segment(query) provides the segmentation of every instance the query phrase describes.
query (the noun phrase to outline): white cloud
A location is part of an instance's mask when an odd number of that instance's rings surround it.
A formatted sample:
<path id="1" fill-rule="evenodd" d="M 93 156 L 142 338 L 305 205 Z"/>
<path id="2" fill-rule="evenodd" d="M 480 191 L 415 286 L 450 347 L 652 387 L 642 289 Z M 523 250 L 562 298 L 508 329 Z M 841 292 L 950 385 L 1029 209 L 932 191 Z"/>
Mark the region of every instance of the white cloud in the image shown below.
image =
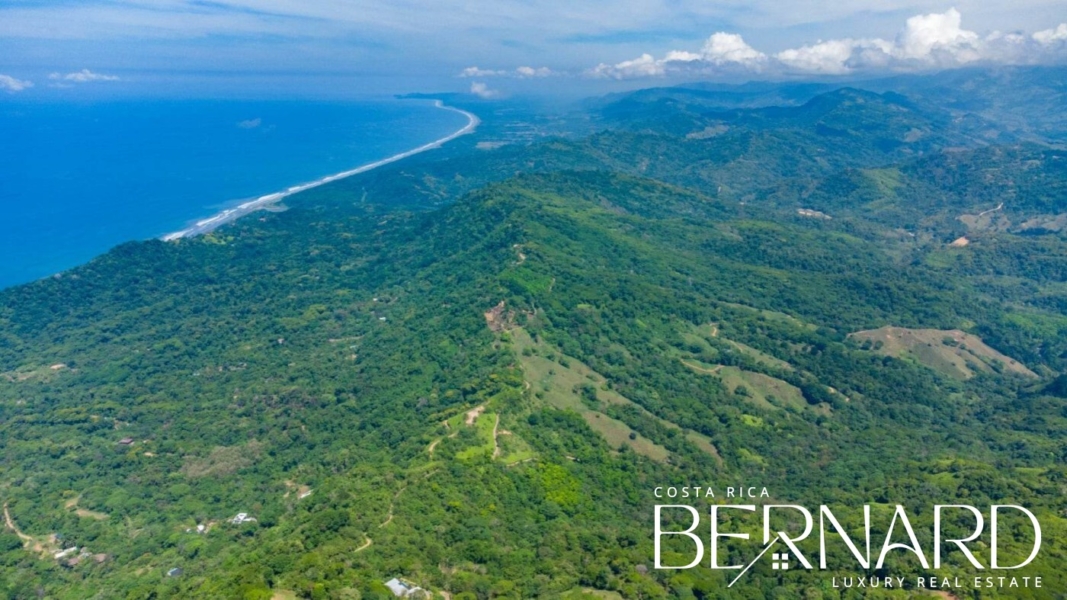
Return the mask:
<path id="1" fill-rule="evenodd" d="M 1009 2 L 960 2 L 964 15 L 935 0 L 868 0 L 859 3 L 836 0 L 637 0 L 578 2 L 571 0 L 501 0 L 483 5 L 457 0 L 422 2 L 414 0 L 213 0 L 80 0 L 76 2 L 0 2 L 0 46 L 13 53 L 24 69 L 46 69 L 55 63 L 112 65 L 125 71 L 257 74 L 359 72 L 443 77 L 459 73 L 463 66 L 482 63 L 462 73 L 468 79 L 542 77 L 518 71 L 516 65 L 551 65 L 553 77 L 585 73 L 603 77 L 641 77 L 731 74 L 834 73 L 881 69 L 921 69 L 979 62 L 1048 62 L 1067 52 L 1067 25 L 1056 27 L 1066 16 L 1063 0 L 1013 0 Z M 998 28 L 1006 32 L 1026 31 L 1021 41 L 1007 33 L 991 40 L 986 33 Z M 691 39 L 689 47 L 663 41 L 672 39 Z M 851 56 L 843 57 L 850 40 L 854 43 Z M 905 25 L 904 16 L 923 13 Z M 699 36 L 719 31 L 705 42 Z M 406 90 L 407 82 L 392 84 Z"/>
<path id="2" fill-rule="evenodd" d="M 611 65 L 603 63 L 587 72 L 590 76 L 623 79 L 671 75 L 719 74 L 732 71 L 745 73 L 768 72 L 783 74 L 844 74 L 861 70 L 887 69 L 901 71 L 956 67 L 973 63 L 1024 64 L 1067 58 L 1067 23 L 1028 36 L 1018 33 L 993 32 L 984 36 L 963 28 L 962 16 L 954 7 L 942 12 L 910 17 L 893 41 L 877 38 L 848 38 L 832 39 L 782 51 L 770 57 L 750 46 L 737 34 L 718 32 L 707 40 L 699 53 L 673 49 L 660 60 L 647 53 L 636 59 Z M 1065 51 L 1056 57 L 1056 49 Z"/>
<path id="3" fill-rule="evenodd" d="M 517 76 L 522 78 L 543 77 L 547 77 L 554 74 L 549 68 L 545 67 L 534 68 L 527 66 L 519 66 L 515 71 Z"/>
<path id="4" fill-rule="evenodd" d="M 475 95 L 483 99 L 491 99 L 499 96 L 499 92 L 491 89 L 485 83 L 479 82 L 472 82 L 470 89 L 470 93 Z"/>
<path id="5" fill-rule="evenodd" d="M 476 66 L 472 66 L 464 69 L 460 72 L 459 77 L 485 77 L 505 75 L 508 72 L 500 70 L 494 70 L 482 69 Z"/>
<path id="6" fill-rule="evenodd" d="M 86 68 L 79 71 L 65 74 L 55 73 L 49 74 L 49 79 L 57 81 L 63 81 L 77 83 L 117 81 L 121 79 L 117 76 L 95 73 Z"/>
<path id="7" fill-rule="evenodd" d="M 699 53 L 682 50 L 669 51 L 662 59 L 656 59 L 650 54 L 646 53 L 635 59 L 610 65 L 602 63 L 586 73 L 594 77 L 621 79 L 661 76 L 674 72 L 705 68 L 709 66 L 735 68 L 739 67 L 755 71 L 759 71 L 767 59 L 766 55 L 749 46 L 740 35 L 722 32 L 718 32 L 710 36 Z"/>
<path id="8" fill-rule="evenodd" d="M 20 92 L 28 88 L 33 87 L 32 81 L 24 80 L 20 80 L 5 74 L 0 74 L 0 90 L 3 90 L 9 93 L 15 93 Z"/>
<path id="9" fill-rule="evenodd" d="M 255 118 L 253 119 L 243 120 L 236 123 L 236 127 L 243 129 L 255 129 L 261 126 L 262 122 L 262 118 Z"/>
<path id="10" fill-rule="evenodd" d="M 892 43 L 881 39 L 857 39 L 846 38 L 837 40 L 821 41 L 815 44 L 794 49 L 789 49 L 778 53 L 775 58 L 785 70 L 804 73 L 843 74 L 859 68 L 887 67 L 892 61 L 894 47 Z"/>
<path id="11" fill-rule="evenodd" d="M 893 51 L 894 55 L 902 59 L 934 60 L 940 54 L 944 54 L 946 59 L 960 63 L 972 62 L 982 58 L 979 48 L 979 34 L 961 28 L 962 16 L 955 8 L 951 8 L 944 13 L 937 13 L 913 16 L 907 20 L 905 28 L 898 37 L 896 45 Z"/>
<path id="12" fill-rule="evenodd" d="M 795 49 L 788 49 L 777 54 L 776 58 L 789 67 L 801 71 L 820 73 L 837 74 L 844 73 L 849 70 L 846 64 L 854 52 L 856 41 L 848 39 L 820 42 L 816 44 Z"/>
<path id="13" fill-rule="evenodd" d="M 665 62 L 688 62 L 697 61 L 702 59 L 702 55 L 685 51 L 669 51 L 663 60 Z"/>
<path id="14" fill-rule="evenodd" d="M 608 77 L 618 79 L 624 79 L 660 76 L 665 74 L 664 61 L 658 61 L 651 55 L 646 53 L 635 59 L 610 65 L 602 63 L 590 71 L 590 75 L 597 77 Z"/>
<path id="15" fill-rule="evenodd" d="M 1067 42 L 1067 23 L 1061 23 L 1054 29 L 1049 29 L 1037 32 L 1032 35 L 1033 39 L 1039 43 L 1044 45 L 1048 45 L 1057 42 Z"/>
<path id="16" fill-rule="evenodd" d="M 551 76 L 557 74 L 547 67 L 540 67 L 520 66 L 513 70 L 506 70 L 482 69 L 476 66 L 472 66 L 464 69 L 457 76 L 465 78 L 476 77 L 505 77 L 528 78 L 538 78 Z"/>
<path id="17" fill-rule="evenodd" d="M 766 55 L 756 50 L 747 44 L 740 35 L 721 32 L 712 35 L 705 43 L 700 54 L 704 60 L 716 65 L 735 64 L 756 68 L 766 60 Z"/>

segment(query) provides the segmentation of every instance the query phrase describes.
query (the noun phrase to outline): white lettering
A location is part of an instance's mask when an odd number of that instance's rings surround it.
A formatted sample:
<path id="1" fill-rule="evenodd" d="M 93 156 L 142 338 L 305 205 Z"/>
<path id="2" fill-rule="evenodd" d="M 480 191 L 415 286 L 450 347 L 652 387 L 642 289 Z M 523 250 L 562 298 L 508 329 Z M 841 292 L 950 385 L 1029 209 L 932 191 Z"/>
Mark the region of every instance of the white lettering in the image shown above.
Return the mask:
<path id="1" fill-rule="evenodd" d="M 727 533 L 719 533 L 718 528 L 718 513 L 719 509 L 730 509 L 743 510 L 751 512 L 755 511 L 755 505 L 711 505 L 710 509 L 711 521 L 710 558 L 710 567 L 714 569 L 741 569 L 745 565 L 720 566 L 718 562 L 718 539 L 721 537 L 727 537 L 741 539 L 749 539 L 749 534 Z"/>
<path id="2" fill-rule="evenodd" d="M 982 514 L 974 507 L 967 505 L 934 505 L 934 569 L 941 569 L 941 530 L 942 508 L 956 508 L 968 510 L 973 514 L 976 520 L 976 528 L 973 534 L 968 537 L 960 539 L 945 539 L 946 543 L 954 543 L 975 568 L 980 569 L 984 568 L 967 547 L 966 543 L 976 540 L 982 532 L 984 527 L 984 520 Z"/>
<path id="3" fill-rule="evenodd" d="M 1027 565 L 1036 557 L 1040 549 L 1042 537 L 1041 527 L 1035 515 L 1025 508 L 1015 505 L 992 505 L 991 510 L 991 569 L 1017 569 Z M 1001 567 L 998 563 L 998 548 L 997 539 L 998 533 L 998 511 L 1002 508 L 1009 508 L 1018 510 L 1024 512 L 1030 520 L 1033 526 L 1035 534 L 1035 540 L 1030 554 L 1026 560 L 1018 565 L 1010 567 Z"/>

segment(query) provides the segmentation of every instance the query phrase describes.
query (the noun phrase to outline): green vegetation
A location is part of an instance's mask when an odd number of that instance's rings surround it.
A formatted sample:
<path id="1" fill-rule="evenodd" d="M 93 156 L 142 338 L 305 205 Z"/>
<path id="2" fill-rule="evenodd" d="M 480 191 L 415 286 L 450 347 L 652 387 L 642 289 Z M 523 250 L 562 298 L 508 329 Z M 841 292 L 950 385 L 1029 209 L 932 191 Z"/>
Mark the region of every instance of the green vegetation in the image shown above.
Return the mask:
<path id="1" fill-rule="evenodd" d="M 1023 504 L 1035 510 L 1044 526 L 1045 551 L 1019 575 L 1042 575 L 1045 588 L 983 592 L 982 597 L 1053 597 L 1067 589 L 1063 483 L 1067 478 L 1067 238 L 1056 226 L 1067 187 L 1067 162 L 1059 151 L 1038 144 L 983 146 L 945 110 L 895 95 L 843 90 L 773 108 L 714 107 L 715 92 L 640 91 L 593 108 L 606 129 L 592 135 L 483 149 L 459 145 L 290 198 L 290 210 L 239 222 L 214 235 L 180 241 L 129 243 L 68 274 L 0 293 L 0 496 L 11 522 L 0 536 L 0 592 L 12 598 L 390 598 L 383 582 L 397 576 L 451 598 L 852 598 L 824 583 L 832 574 L 756 568 L 734 589 L 720 570 L 652 570 L 652 488 L 661 485 L 765 485 L 776 499 L 838 507 L 848 529 L 862 521 L 855 507 L 871 502 L 882 519 L 897 502 L 920 515 L 916 535 L 929 548 L 930 504 Z M 888 570 L 897 576 L 923 574 L 921 567 L 898 555 Z M 995 207 L 1006 197 L 996 219 L 959 220 Z M 879 335 L 911 332 L 908 344 Z M 954 559 L 945 573 L 970 574 Z M 797 213 L 802 208 L 823 211 L 830 219 Z M 964 233 L 971 244 L 945 248 Z M 904 589 L 878 597 L 916 597 Z M 793 98 L 787 85 L 770 95 Z"/>

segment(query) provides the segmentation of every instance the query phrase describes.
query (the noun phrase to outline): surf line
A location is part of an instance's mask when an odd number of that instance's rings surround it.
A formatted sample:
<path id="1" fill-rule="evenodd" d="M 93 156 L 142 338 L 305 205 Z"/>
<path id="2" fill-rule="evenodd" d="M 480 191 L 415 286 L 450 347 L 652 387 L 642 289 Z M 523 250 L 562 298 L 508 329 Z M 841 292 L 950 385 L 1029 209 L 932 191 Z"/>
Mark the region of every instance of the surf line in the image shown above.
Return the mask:
<path id="1" fill-rule="evenodd" d="M 468 121 L 466 125 L 452 134 L 421 146 L 360 167 L 325 177 L 315 181 L 290 187 L 283 191 L 269 194 L 222 211 L 214 216 L 197 222 L 188 228 L 165 235 L 161 239 L 166 242 L 208 233 L 222 225 L 233 221 L 248 214 L 268 207 L 289 196 L 339 180 L 347 178 L 409 157 L 430 150 L 435 149 L 459 137 L 473 132 L 480 123 L 480 119 L 472 113 L 458 108 L 445 105 L 442 101 L 436 100 L 434 106 L 441 109 L 457 112 L 467 117 Z"/>

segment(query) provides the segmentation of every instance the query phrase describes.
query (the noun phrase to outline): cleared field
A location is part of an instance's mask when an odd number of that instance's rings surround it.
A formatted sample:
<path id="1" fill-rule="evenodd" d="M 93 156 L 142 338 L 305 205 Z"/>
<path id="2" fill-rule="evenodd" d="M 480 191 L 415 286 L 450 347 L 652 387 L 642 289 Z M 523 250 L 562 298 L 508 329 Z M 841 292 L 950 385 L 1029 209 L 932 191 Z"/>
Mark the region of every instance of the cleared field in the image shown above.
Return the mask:
<path id="1" fill-rule="evenodd" d="M 524 462 L 535 458 L 536 454 L 524 440 L 508 431 L 502 429 L 498 426 L 496 438 L 496 453 L 499 460 L 509 466 Z"/>
<path id="2" fill-rule="evenodd" d="M 789 363 L 743 343 L 721 337 L 718 325 L 713 323 L 692 327 L 693 334 L 705 338 L 716 338 L 727 343 L 735 350 L 761 364 L 768 367 L 785 370 L 793 370 L 793 366 Z M 787 315 L 780 313 L 769 313 L 769 311 L 757 311 L 761 314 L 766 313 L 774 315 L 773 319 L 794 324 L 800 327 L 804 327 L 802 323 Z M 688 341 L 692 340 L 689 336 L 683 336 Z M 749 308 L 739 305 L 732 305 L 741 308 Z"/>
<path id="3" fill-rule="evenodd" d="M 772 356 L 752 347 L 729 339 L 728 342 L 742 353 L 752 358 L 757 362 L 769 367 L 787 370 L 793 370 L 792 365 L 787 362 Z"/>
<path id="4" fill-rule="evenodd" d="M 110 516 L 101 512 L 89 510 L 78 506 L 78 502 L 80 501 L 80 496 L 77 496 L 68 500 L 64 503 L 64 507 L 69 510 L 73 510 L 76 515 L 83 518 L 88 518 L 96 520 L 105 520 Z"/>
<path id="5" fill-rule="evenodd" d="M 813 324 L 807 323 L 785 313 L 757 308 L 741 304 L 728 302 L 724 302 L 723 305 L 759 314 L 768 320 L 788 323 L 801 328 L 813 330 L 817 327 Z"/>
<path id="6" fill-rule="evenodd" d="M 597 400 L 603 403 L 636 407 L 646 415 L 668 428 L 682 430 L 677 424 L 654 415 L 632 401 L 613 390 L 603 388 L 606 379 L 583 363 L 572 358 L 563 356 L 547 345 L 535 342 L 524 329 L 518 328 L 510 331 L 528 380 L 536 393 L 540 392 L 548 403 L 554 406 L 579 412 L 589 425 L 615 447 L 626 444 L 636 451 L 655 460 L 665 460 L 669 453 L 665 448 L 640 436 L 633 439 L 629 436 L 633 431 L 628 425 L 586 405 L 574 391 L 577 385 L 590 384 L 596 387 Z M 684 436 L 699 449 L 711 455 L 721 464 L 721 457 L 710 438 L 696 431 L 687 431 Z M 550 360 L 547 356 L 556 356 L 561 362 Z M 530 355 L 523 351 L 529 347 Z"/>
<path id="7" fill-rule="evenodd" d="M 607 403 L 631 403 L 629 400 L 614 392 L 598 389 L 604 378 L 576 359 L 563 356 L 546 345 L 536 343 L 523 328 L 514 328 L 510 333 L 528 381 L 535 393 L 539 393 L 545 402 L 557 408 L 578 412 L 594 431 L 602 435 L 612 447 L 619 448 L 625 445 L 637 452 L 654 460 L 664 461 L 670 453 L 665 448 L 637 434 L 625 423 L 593 409 L 586 405 L 574 390 L 579 386 L 590 384 L 598 387 L 597 398 Z M 560 362 L 552 361 L 546 356 L 556 356 Z"/>
<path id="8" fill-rule="evenodd" d="M 910 360 L 954 378 L 968 379 L 981 372 L 992 372 L 996 371 L 1037 378 L 1036 374 L 1024 365 L 988 346 L 978 337 L 959 330 L 911 329 L 896 327 L 885 327 L 877 329 L 852 333 L 849 337 L 860 343 L 867 349 L 880 354 Z"/>
<path id="9" fill-rule="evenodd" d="M 718 377 L 726 389 L 732 393 L 738 393 L 740 387 L 744 391 L 738 395 L 765 409 L 775 409 L 787 404 L 803 409 L 807 404 L 800 389 L 783 380 L 759 373 L 743 370 L 737 367 L 718 365 L 706 365 L 690 360 L 682 360 L 683 364 L 698 373 Z"/>
<path id="10" fill-rule="evenodd" d="M 26 366 L 7 372 L 0 372 L 0 381 L 4 381 L 14 383 L 18 383 L 35 380 L 39 381 L 44 380 L 48 380 L 60 373 L 70 371 L 66 364 L 59 363 L 48 366 L 44 365 L 34 366 Z"/>
<path id="11" fill-rule="evenodd" d="M 476 431 L 479 444 L 463 450 L 456 454 L 457 459 L 469 459 L 481 454 L 493 455 L 495 450 L 493 430 L 497 415 L 493 413 L 484 412 L 484 409 L 472 411 L 462 416 L 461 426 L 474 427 Z M 473 419 L 469 416 L 473 414 Z"/>

